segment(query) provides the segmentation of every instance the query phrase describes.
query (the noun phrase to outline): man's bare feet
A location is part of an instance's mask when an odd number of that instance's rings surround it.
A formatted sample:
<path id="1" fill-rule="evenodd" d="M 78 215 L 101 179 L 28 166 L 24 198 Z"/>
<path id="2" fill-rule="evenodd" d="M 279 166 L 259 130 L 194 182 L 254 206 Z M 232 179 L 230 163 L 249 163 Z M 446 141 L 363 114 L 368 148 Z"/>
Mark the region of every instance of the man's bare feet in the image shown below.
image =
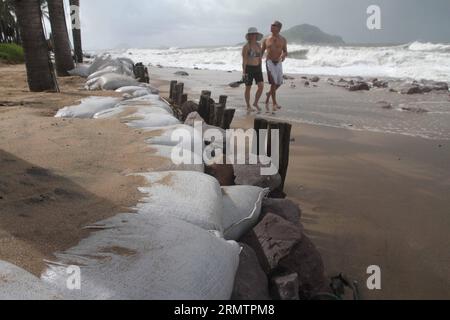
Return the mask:
<path id="1" fill-rule="evenodd" d="M 274 109 L 276 110 L 280 110 L 283 108 L 279 105 L 274 105 Z"/>

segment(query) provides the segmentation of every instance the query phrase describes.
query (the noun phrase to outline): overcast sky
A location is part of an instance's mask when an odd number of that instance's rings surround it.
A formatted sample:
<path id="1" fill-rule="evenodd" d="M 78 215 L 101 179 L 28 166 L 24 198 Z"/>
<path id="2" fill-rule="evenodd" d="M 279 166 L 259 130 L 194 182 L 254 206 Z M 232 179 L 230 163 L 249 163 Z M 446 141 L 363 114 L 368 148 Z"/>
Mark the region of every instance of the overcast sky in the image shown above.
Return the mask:
<path id="1" fill-rule="evenodd" d="M 233 45 L 243 41 L 243 36 L 249 26 L 256 26 L 264 33 L 268 33 L 271 22 L 275 19 L 282 21 L 287 28 L 304 23 L 316 25 L 326 32 L 342 36 L 347 43 L 404 43 L 417 40 L 435 42 L 450 42 L 450 0 L 272 0 L 97 0 L 81 0 L 81 21 L 84 49 L 108 49 L 120 47 L 149 48 L 169 46 Z M 371 3 L 381 6 L 382 22 L 382 30 L 370 31 L 366 28 L 367 8 Z"/>

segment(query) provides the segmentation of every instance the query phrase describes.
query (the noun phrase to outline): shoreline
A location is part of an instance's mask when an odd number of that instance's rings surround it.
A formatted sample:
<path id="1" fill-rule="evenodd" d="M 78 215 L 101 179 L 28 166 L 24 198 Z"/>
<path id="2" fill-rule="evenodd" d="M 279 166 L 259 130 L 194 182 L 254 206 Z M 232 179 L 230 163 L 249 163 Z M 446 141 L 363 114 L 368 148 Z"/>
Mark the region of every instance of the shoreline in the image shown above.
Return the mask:
<path id="1" fill-rule="evenodd" d="M 391 133 L 379 133 L 311 124 L 293 123 L 290 164 L 285 189 L 288 198 L 300 204 L 303 212 L 302 221 L 306 229 L 305 233 L 310 236 L 324 259 L 327 276 L 334 276 L 342 272 L 359 283 L 363 298 L 368 299 L 437 299 L 450 296 L 450 276 L 448 248 L 450 243 L 446 235 L 450 222 L 448 191 L 450 187 L 450 144 L 448 140 L 434 140 Z M 199 96 L 200 83 L 206 84 L 210 80 L 204 76 L 176 77 L 168 67 L 164 79 L 171 78 L 185 83 L 185 90 L 190 98 Z M 370 291 L 364 288 L 368 276 L 366 272 L 370 265 L 379 265 L 383 273 L 383 291 Z M 203 89 L 211 90 L 214 95 L 229 94 L 229 108 L 235 107 L 235 101 L 241 98 L 242 89 L 231 90 L 225 86 L 204 85 Z M 244 116 L 238 112 L 231 127 L 245 129 L 252 128 L 254 116 Z M 351 100 L 352 94 L 345 92 L 341 95 Z"/>

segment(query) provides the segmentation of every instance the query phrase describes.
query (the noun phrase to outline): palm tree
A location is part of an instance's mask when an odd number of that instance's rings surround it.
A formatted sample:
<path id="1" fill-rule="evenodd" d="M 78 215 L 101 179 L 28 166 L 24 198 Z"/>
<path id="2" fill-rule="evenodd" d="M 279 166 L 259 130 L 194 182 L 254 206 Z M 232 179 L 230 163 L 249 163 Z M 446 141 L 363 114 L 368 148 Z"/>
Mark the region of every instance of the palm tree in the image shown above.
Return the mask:
<path id="1" fill-rule="evenodd" d="M 9 43 L 13 42 L 18 43 L 20 42 L 19 32 L 17 22 L 14 11 L 14 8 L 12 0 L 0 0 L 0 43 Z"/>
<path id="2" fill-rule="evenodd" d="M 69 76 L 68 70 L 69 71 L 75 68 L 72 56 L 70 42 L 67 27 L 63 0 L 47 0 L 48 8 L 49 13 L 52 32 L 53 43 L 55 56 L 56 68 L 58 76 Z"/>
<path id="3" fill-rule="evenodd" d="M 14 0 L 16 16 L 20 31 L 25 57 L 28 80 L 30 90 L 34 92 L 45 91 L 58 91 L 57 83 L 53 73 L 53 69 L 48 52 L 48 46 L 45 37 L 43 28 L 40 4 L 40 0 Z"/>
<path id="4" fill-rule="evenodd" d="M 74 15 L 78 15 L 79 13 L 80 0 L 70 0 L 71 15 L 72 23 L 73 42 L 74 46 L 75 59 L 77 63 L 82 63 L 83 61 L 82 43 L 81 38 L 81 32 L 79 24 L 79 17 L 73 16 L 72 17 L 72 12 Z"/>

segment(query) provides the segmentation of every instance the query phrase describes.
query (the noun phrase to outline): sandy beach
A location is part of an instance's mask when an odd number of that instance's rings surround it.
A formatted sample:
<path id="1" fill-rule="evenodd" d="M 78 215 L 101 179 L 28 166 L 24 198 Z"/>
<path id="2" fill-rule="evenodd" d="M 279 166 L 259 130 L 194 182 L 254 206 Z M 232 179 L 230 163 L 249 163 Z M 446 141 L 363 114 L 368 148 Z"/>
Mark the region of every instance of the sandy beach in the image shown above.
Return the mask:
<path id="1" fill-rule="evenodd" d="M 317 246 L 324 259 L 327 275 L 332 277 L 342 272 L 352 279 L 357 280 L 364 299 L 435 299 L 450 298 L 450 260 L 448 231 L 450 226 L 450 144 L 448 140 L 428 139 L 400 134 L 373 132 L 307 124 L 294 121 L 293 126 L 290 163 L 285 190 L 289 198 L 299 203 L 303 211 L 302 221 L 308 234 Z M 316 88 L 306 88 L 298 85 L 295 90 L 286 85 L 280 90 L 280 100 L 285 108 L 304 104 L 313 105 L 323 105 L 333 109 L 334 104 L 349 105 L 362 109 L 373 108 L 378 100 L 397 101 L 401 103 L 432 102 L 438 100 L 444 105 L 449 102 L 447 94 L 408 96 L 388 93 L 384 91 L 352 92 L 331 86 L 321 80 Z M 166 68 L 150 68 L 153 82 L 157 80 L 176 80 L 184 82 L 191 99 L 198 99 L 201 90 L 211 90 L 215 99 L 223 93 L 229 96 L 229 107 L 237 107 L 238 113 L 232 126 L 238 128 L 253 128 L 254 115 L 246 116 L 242 98 L 243 88 L 233 90 L 227 84 L 240 78 L 239 72 L 231 72 L 185 69 L 189 74 L 186 78 L 173 74 L 180 69 Z M 380 266 L 382 271 L 382 291 L 369 291 L 366 287 L 367 276 L 366 271 L 370 265 Z M 282 109 L 275 119 L 285 119 L 286 113 Z M 300 75 L 295 75 L 295 83 L 301 83 Z M 163 93 L 169 89 L 166 85 L 161 87 Z"/>
<path id="2" fill-rule="evenodd" d="M 93 95 L 104 96 L 119 95 L 112 92 L 88 92 L 81 89 L 85 80 L 79 77 L 59 78 L 61 93 L 29 93 L 27 86 L 25 69 L 23 65 L 11 66 L 5 65 L 0 67 L 0 169 L 2 173 L 0 180 L 0 259 L 13 263 L 39 276 L 45 266 L 44 259 L 52 260 L 53 253 L 71 248 L 90 234 L 84 227 L 133 208 L 142 196 L 136 188 L 142 184 L 141 178 L 126 175 L 156 169 L 167 160 L 152 155 L 139 130 L 131 130 L 117 120 L 96 120 L 94 126 L 92 120 L 60 119 L 53 117 L 59 108 L 80 103 L 80 99 Z"/>
<path id="3" fill-rule="evenodd" d="M 399 134 L 373 132 L 307 124 L 294 121 L 289 170 L 285 190 L 289 198 L 300 204 L 303 211 L 302 224 L 324 258 L 327 277 L 342 273 L 359 282 L 363 299 L 435 299 L 450 298 L 450 260 L 448 231 L 450 226 L 450 144 L 448 140 L 427 139 Z M 127 174 L 154 170 L 161 166 L 164 160 L 152 155 L 142 136 L 149 133 L 131 130 L 117 120 L 92 120 L 58 119 L 52 117 L 59 108 L 77 103 L 81 98 L 93 95 L 115 95 L 111 92 L 88 92 L 81 89 L 85 80 L 75 77 L 60 79 L 61 93 L 30 94 L 27 89 L 24 66 L 3 65 L 0 79 L 0 166 L 3 173 L 0 182 L 1 219 L 0 224 L 0 259 L 11 262 L 39 276 L 44 266 L 43 259 L 52 259 L 52 254 L 74 246 L 90 232 L 83 227 L 132 208 L 139 200 L 137 188 L 143 181 Z M 233 128 L 252 128 L 255 115 L 246 115 L 242 103 L 242 89 L 232 89 L 226 84 L 239 79 L 238 73 L 187 69 L 189 77 L 174 76 L 175 68 L 150 68 L 151 84 L 161 89 L 163 96 L 167 95 L 168 80 L 184 81 L 190 98 L 198 99 L 201 90 L 211 90 L 215 99 L 222 94 L 229 95 L 228 106 L 238 108 Z M 380 99 L 391 99 L 385 92 L 353 93 L 320 82 L 317 88 L 304 88 L 296 75 L 297 90 L 285 85 L 280 93 L 284 108 L 276 117 L 283 120 L 290 106 L 322 104 L 332 107 L 334 102 L 365 107 Z M 366 268 L 376 264 L 382 268 L 382 291 L 365 290 Z M 445 95 L 438 96 L 394 97 L 401 99 L 448 100 Z"/>

